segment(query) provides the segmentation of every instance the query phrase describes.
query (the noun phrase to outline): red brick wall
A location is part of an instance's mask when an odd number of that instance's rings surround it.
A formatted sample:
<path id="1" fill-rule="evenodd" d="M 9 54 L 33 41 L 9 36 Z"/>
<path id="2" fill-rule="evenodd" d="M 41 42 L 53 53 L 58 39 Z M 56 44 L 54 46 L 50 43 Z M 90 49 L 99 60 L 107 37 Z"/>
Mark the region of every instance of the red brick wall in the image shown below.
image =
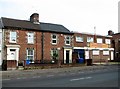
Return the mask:
<path id="1" fill-rule="evenodd" d="M 17 61 L 15 60 L 7 60 L 7 69 L 14 69 L 12 68 L 16 69 L 17 63 Z"/>
<path id="2" fill-rule="evenodd" d="M 20 30 L 12 30 L 17 32 L 17 43 L 9 43 L 9 35 L 11 30 L 7 30 L 5 33 L 5 36 L 6 40 L 5 45 L 20 45 L 19 56 L 19 60 L 21 60 L 21 61 L 26 59 L 26 49 L 29 48 L 34 48 L 34 53 L 35 51 L 34 55 L 35 61 L 36 59 L 39 60 L 41 59 L 41 32 L 33 31 L 35 30 L 31 31 L 22 29 Z M 27 41 L 27 32 L 34 32 L 34 44 L 28 44 Z"/>
<path id="3" fill-rule="evenodd" d="M 61 34 L 57 33 L 59 34 L 56 33 L 53 33 L 45 32 L 44 35 L 44 59 L 50 60 L 51 58 L 50 52 L 52 48 L 60 48 L 59 53 L 59 59 L 62 60 L 63 60 L 63 46 L 65 46 L 65 41 L 64 40 L 65 36 L 64 38 L 65 34 Z M 51 42 L 51 34 L 58 34 L 56 35 L 58 36 L 58 40 L 56 45 L 53 45 Z M 71 44 L 70 46 L 72 46 L 72 41 Z"/>
<path id="4" fill-rule="evenodd" d="M 87 37 L 93 37 L 95 43 L 96 38 L 102 38 L 103 39 L 103 43 L 105 43 L 105 39 L 111 39 L 112 41 L 112 38 L 110 37 L 101 36 L 97 35 L 96 36 L 89 34 L 75 33 L 74 36 L 74 47 L 87 47 L 88 45 L 87 41 Z M 76 42 L 76 36 L 81 36 L 85 39 L 84 40 L 83 42 Z M 110 45 L 110 47 L 111 47 L 111 46 Z"/>
<path id="5" fill-rule="evenodd" d="M 90 55 L 89 55 L 91 60 L 92 59 L 93 59 L 93 63 L 102 62 L 107 62 L 108 60 L 109 57 L 110 59 L 110 52 L 112 51 L 109 51 L 109 55 L 103 55 L 103 50 L 99 50 L 99 54 L 101 55 L 93 55 L 93 51 L 91 49 L 90 51 Z"/>
<path id="6" fill-rule="evenodd" d="M 42 32 L 36 31 L 33 30 L 33 31 L 21 29 L 19 30 L 14 30 L 16 29 L 12 30 L 17 32 L 17 37 L 18 35 L 17 39 L 17 43 L 9 43 L 9 35 L 11 30 L 7 30 L 5 34 L 6 34 L 5 39 L 6 37 L 6 45 L 20 45 L 19 58 L 19 60 L 24 61 L 22 60 L 26 60 L 26 55 L 27 57 L 26 50 L 28 48 L 34 48 L 34 59 L 37 60 L 41 60 L 42 58 L 42 48 L 41 44 L 42 46 L 42 40 L 41 42 L 42 36 Z M 59 53 L 59 59 L 62 60 L 63 60 L 63 46 L 65 46 L 65 42 L 64 40 L 65 36 L 64 38 L 65 35 L 69 36 L 68 34 L 55 33 L 53 33 L 58 35 L 58 43 L 55 45 L 51 44 L 51 34 L 54 34 L 49 32 L 44 32 L 43 41 L 44 39 L 43 46 L 44 44 L 43 49 L 43 59 L 45 60 L 49 60 L 51 59 L 51 55 L 50 55 L 52 47 L 53 48 L 60 48 Z M 28 44 L 27 41 L 27 32 L 34 32 L 34 44 Z M 71 40 L 71 45 L 69 46 L 72 46 L 72 37 Z M 71 36 L 73 35 L 69 35 Z"/>

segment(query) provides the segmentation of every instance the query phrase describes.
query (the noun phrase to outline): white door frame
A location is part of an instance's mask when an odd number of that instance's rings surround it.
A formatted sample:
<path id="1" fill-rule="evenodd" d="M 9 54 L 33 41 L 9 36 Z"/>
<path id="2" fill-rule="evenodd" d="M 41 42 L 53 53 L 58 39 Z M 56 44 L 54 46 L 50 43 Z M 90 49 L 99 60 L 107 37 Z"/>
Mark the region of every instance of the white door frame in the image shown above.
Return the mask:
<path id="1" fill-rule="evenodd" d="M 114 60 L 114 55 L 112 50 L 111 53 L 111 60 Z"/>
<path id="2" fill-rule="evenodd" d="M 64 48 L 64 63 L 66 63 L 66 51 L 69 51 L 69 63 L 72 63 L 72 49 L 66 48 Z"/>
<path id="3" fill-rule="evenodd" d="M 15 55 L 16 53 L 15 59 L 17 62 L 16 66 L 18 66 L 19 56 L 19 51 L 20 45 L 6 45 L 7 47 L 7 60 L 12 60 L 10 59 L 11 57 L 11 56 L 10 52 L 11 54 L 10 50 L 15 50 Z"/>
<path id="4" fill-rule="evenodd" d="M 89 57 L 89 50 L 85 50 L 85 59 L 89 59 L 90 55 Z"/>

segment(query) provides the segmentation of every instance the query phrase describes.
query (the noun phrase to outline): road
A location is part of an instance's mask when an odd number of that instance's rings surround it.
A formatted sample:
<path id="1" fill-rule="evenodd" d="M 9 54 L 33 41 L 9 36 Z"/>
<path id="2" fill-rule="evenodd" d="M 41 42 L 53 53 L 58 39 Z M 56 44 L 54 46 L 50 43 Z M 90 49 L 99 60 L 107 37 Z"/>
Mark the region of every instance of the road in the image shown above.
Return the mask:
<path id="1" fill-rule="evenodd" d="M 110 68 L 99 70 L 101 69 L 96 70 L 92 70 L 71 72 L 58 73 L 54 74 L 55 73 L 51 74 L 50 74 L 35 76 L 27 78 L 21 78 L 13 79 L 3 80 L 2 83 L 2 87 L 118 87 L 118 71 L 119 73 L 118 69 L 120 68 L 116 67 L 112 67 L 114 68 Z"/>

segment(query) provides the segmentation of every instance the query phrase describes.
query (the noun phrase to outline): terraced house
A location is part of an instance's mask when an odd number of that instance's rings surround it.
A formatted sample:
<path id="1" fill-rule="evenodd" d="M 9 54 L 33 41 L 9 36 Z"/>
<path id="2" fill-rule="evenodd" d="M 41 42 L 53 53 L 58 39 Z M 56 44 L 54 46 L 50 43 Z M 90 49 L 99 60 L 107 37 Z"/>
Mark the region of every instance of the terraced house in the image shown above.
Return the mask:
<path id="1" fill-rule="evenodd" d="M 55 59 L 59 59 L 63 61 L 65 63 L 72 63 L 72 46 L 73 42 L 72 41 L 72 37 L 73 33 L 71 33 L 68 29 L 63 26 L 58 24 L 54 24 L 48 23 L 39 22 L 39 14 L 35 13 L 30 16 L 30 21 L 7 18 L 2 17 L 1 20 L 2 25 L 1 29 L 3 32 L 3 48 L 2 46 L 3 52 L 3 59 L 1 60 L 7 60 L 7 68 L 16 68 L 17 65 L 18 67 L 18 62 L 22 62 L 25 60 L 30 60 L 30 62 L 34 63 L 35 61 L 40 62 L 44 60 L 45 61 L 53 60 L 53 56 L 56 54 L 57 55 Z"/>
<path id="2" fill-rule="evenodd" d="M 1 21 L 0 28 L 2 43 L 1 42 L 2 45 L 1 50 L 2 48 L 2 53 L 1 66 L 3 63 L 7 65 L 7 69 L 13 69 L 20 65 L 18 64 L 20 63 L 27 64 L 34 63 L 38 63 L 49 62 L 54 63 L 59 60 L 61 63 L 66 64 L 73 63 L 73 62 L 77 63 L 77 60 L 82 59 L 82 60 L 89 59 L 93 59 L 93 62 L 99 62 L 99 60 L 105 61 L 109 59 L 109 60 L 113 60 L 113 56 L 112 58 L 113 52 L 113 48 L 111 48 L 111 37 L 97 36 L 98 38 L 95 39 L 94 35 L 89 34 L 77 33 L 70 32 L 67 28 L 62 25 L 58 24 L 47 23 L 39 22 L 39 14 L 35 13 L 30 16 L 30 21 L 26 20 L 21 20 L 9 18 L 2 17 L 0 21 Z"/>

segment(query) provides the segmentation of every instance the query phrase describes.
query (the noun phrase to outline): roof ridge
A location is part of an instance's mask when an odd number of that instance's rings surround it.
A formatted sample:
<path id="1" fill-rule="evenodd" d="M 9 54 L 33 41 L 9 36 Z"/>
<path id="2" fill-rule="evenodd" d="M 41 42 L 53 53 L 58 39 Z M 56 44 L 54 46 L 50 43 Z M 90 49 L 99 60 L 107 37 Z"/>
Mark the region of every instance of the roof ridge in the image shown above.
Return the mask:
<path id="1" fill-rule="evenodd" d="M 55 25 L 64 26 L 60 24 L 51 23 L 41 22 L 40 23 L 44 24 L 48 24 Z"/>
<path id="2" fill-rule="evenodd" d="M 12 20 L 20 21 L 31 22 L 29 20 L 25 20 L 19 19 L 10 18 L 4 17 L 2 17 L 0 18 Z"/>

